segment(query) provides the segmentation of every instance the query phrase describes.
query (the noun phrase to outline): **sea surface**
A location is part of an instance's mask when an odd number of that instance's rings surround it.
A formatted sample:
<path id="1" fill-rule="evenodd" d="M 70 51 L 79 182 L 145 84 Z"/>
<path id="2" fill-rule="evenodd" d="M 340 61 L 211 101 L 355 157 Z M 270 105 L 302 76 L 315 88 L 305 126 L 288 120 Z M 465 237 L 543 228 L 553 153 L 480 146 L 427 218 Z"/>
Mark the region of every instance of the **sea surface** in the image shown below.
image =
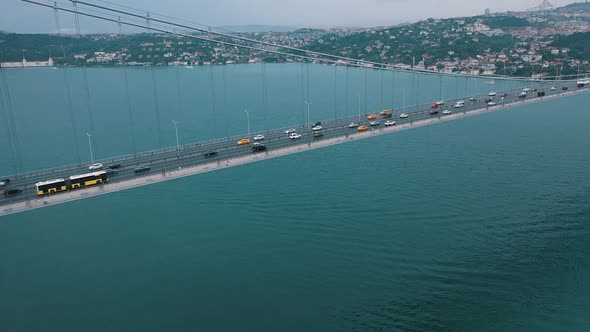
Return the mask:
<path id="1" fill-rule="evenodd" d="M 590 331 L 590 126 L 589 94 L 582 94 L 353 142 L 17 214 L 0 218 L 0 331 L 509 331 Z M 299 64 L 217 66 L 213 67 L 24 69 L 6 70 L 23 167 L 12 156 L 4 117 L 0 133 L 0 174 L 89 161 L 87 132 L 92 131 L 98 159 L 175 144 L 173 120 L 181 121 L 179 133 L 185 143 L 247 133 L 245 109 L 249 110 L 252 132 L 306 122 L 308 99 L 312 121 L 357 114 L 381 109 L 428 102 L 523 85 L 517 82 L 488 84 L 483 80 L 444 78 L 442 92 L 439 77 Z M 87 75 L 90 98 L 86 95 L 83 76 Z"/>

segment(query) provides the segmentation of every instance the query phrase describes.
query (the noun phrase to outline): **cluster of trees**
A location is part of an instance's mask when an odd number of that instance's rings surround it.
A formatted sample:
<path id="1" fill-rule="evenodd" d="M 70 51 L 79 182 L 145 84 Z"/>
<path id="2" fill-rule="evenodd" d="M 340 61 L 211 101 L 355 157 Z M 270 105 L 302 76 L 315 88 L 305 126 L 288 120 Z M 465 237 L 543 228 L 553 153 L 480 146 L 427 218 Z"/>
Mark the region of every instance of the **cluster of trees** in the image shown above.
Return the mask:
<path id="1" fill-rule="evenodd" d="M 580 59 L 590 59 L 590 32 L 581 32 L 566 36 L 558 36 L 555 40 L 551 45 L 552 46 L 562 48 L 566 47 L 570 49 L 570 55 L 575 58 Z"/>

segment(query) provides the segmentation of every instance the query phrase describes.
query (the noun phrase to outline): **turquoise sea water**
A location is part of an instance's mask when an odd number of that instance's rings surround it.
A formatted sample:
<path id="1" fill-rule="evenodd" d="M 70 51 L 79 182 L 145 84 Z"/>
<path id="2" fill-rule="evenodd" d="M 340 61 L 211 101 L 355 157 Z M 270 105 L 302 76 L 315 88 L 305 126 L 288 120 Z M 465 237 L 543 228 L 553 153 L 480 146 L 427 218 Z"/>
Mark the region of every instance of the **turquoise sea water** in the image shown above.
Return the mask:
<path id="1" fill-rule="evenodd" d="M 590 241 L 590 146 L 588 102 L 590 95 L 579 95 L 354 142 L 0 218 L 0 331 L 161 331 L 180 330 L 221 331 L 393 331 L 397 330 L 506 331 L 587 331 L 590 327 Z M 309 97 L 318 120 L 356 113 L 358 93 L 366 110 L 402 104 L 404 90 L 407 105 L 439 99 L 438 78 L 420 77 L 421 92 L 417 97 L 411 94 L 412 76 L 396 75 L 395 96 L 385 92 L 381 106 L 380 73 L 369 72 L 366 99 L 362 70 L 350 71 L 348 99 L 344 84 L 345 70 L 336 68 L 337 104 L 334 108 L 333 66 L 303 66 L 303 86 L 300 65 L 267 66 L 184 69 L 156 69 L 164 144 L 173 145 L 173 128 L 166 118 L 181 118 L 185 142 L 247 132 L 242 108 L 252 109 L 253 131 L 305 122 L 301 94 L 306 94 L 309 71 Z M 47 167 L 76 161 L 71 135 L 36 136 L 48 121 L 58 125 L 69 116 L 63 102 L 62 70 L 7 71 L 24 154 L 23 168 Z M 133 150 L 128 131 L 121 69 L 88 69 L 96 124 L 97 145 L 103 157 Z M 152 87 L 150 69 L 130 69 L 131 102 L 142 115 L 134 129 L 138 150 L 156 148 L 152 109 L 139 111 L 139 105 L 153 106 L 153 95 L 141 87 Z M 82 90 L 73 87 L 73 100 L 79 107 L 77 133 L 80 155 L 85 158 L 85 108 Z M 443 94 L 473 94 L 474 82 L 447 80 Z M 181 105 L 174 104 L 177 82 L 181 82 Z M 265 111 L 261 76 L 267 75 Z M 10 173 L 10 161 L 4 159 L 0 173 Z M 72 86 L 81 71 L 70 68 Z M 390 73 L 383 85 L 393 91 Z M 491 87 L 480 81 L 481 94 Z M 225 100 L 222 75 L 226 75 Z M 211 73 L 216 86 L 210 90 Z"/>

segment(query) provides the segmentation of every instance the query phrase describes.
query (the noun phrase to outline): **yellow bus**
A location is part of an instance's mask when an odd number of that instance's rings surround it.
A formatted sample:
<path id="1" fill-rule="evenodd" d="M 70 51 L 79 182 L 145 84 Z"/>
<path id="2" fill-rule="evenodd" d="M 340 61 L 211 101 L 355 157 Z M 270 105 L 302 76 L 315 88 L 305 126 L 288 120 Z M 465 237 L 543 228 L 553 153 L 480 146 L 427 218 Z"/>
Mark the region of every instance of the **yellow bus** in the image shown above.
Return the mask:
<path id="1" fill-rule="evenodd" d="M 67 185 L 65 179 L 61 178 L 60 179 L 56 179 L 39 182 L 35 184 L 37 189 L 37 195 L 41 196 L 45 194 L 50 194 L 68 190 L 67 189 Z"/>
<path id="2" fill-rule="evenodd" d="M 105 183 L 108 181 L 107 172 L 105 171 L 99 171 L 95 172 L 77 175 L 71 176 L 69 177 L 70 183 L 70 188 L 73 189 L 89 186 Z"/>

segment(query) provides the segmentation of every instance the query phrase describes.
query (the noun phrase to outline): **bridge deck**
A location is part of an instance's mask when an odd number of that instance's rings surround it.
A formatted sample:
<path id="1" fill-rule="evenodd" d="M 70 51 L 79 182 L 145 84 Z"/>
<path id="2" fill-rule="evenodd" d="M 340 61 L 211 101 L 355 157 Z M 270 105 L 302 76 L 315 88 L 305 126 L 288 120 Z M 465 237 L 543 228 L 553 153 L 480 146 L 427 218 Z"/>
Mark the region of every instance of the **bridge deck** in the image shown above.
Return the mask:
<path id="1" fill-rule="evenodd" d="M 439 110 L 439 114 L 435 116 L 429 115 L 430 105 L 422 105 L 395 111 L 392 119 L 398 123 L 394 126 L 384 127 L 383 123 L 364 132 L 348 128 L 350 121 L 359 122 L 358 117 L 350 117 L 324 123 L 324 137 L 314 138 L 309 128 L 295 127 L 304 137 L 298 140 L 289 140 L 283 129 L 265 133 L 264 143 L 268 148 L 267 152 L 253 153 L 249 146 L 237 146 L 235 138 L 194 144 L 185 145 L 178 151 L 174 148 L 127 156 L 101 161 L 105 164 L 120 164 L 124 167 L 121 172 L 109 179 L 108 184 L 41 197 L 37 197 L 34 182 L 88 172 L 86 166 L 78 165 L 23 174 L 13 177 L 13 182 L 25 189 L 24 193 L 6 198 L 0 198 L 0 216 L 118 191 L 225 168 L 343 143 L 350 141 L 438 123 L 505 109 L 526 103 L 536 102 L 589 91 L 588 87 L 578 88 L 570 82 L 568 91 L 562 91 L 560 86 L 567 86 L 563 83 L 555 90 L 544 89 L 548 94 L 540 98 L 535 94 L 524 99 L 518 98 L 519 90 L 511 90 L 501 102 L 499 96 L 505 92 L 498 93 L 496 106 L 490 106 L 480 101 L 488 96 L 478 96 L 476 102 L 465 101 L 464 108 L 454 109 L 452 100 Z M 134 166 L 140 164 L 148 164 L 152 170 L 144 175 L 138 176 L 133 172 Z M 204 158 L 203 153 L 208 151 L 218 151 L 218 156 Z M 409 118 L 400 120 L 399 115 L 402 111 L 409 114 Z M 442 109 L 450 109 L 452 114 L 442 115 Z M 368 125 L 368 120 L 364 117 L 359 123 Z M 387 119 L 380 118 L 381 123 Z"/>

